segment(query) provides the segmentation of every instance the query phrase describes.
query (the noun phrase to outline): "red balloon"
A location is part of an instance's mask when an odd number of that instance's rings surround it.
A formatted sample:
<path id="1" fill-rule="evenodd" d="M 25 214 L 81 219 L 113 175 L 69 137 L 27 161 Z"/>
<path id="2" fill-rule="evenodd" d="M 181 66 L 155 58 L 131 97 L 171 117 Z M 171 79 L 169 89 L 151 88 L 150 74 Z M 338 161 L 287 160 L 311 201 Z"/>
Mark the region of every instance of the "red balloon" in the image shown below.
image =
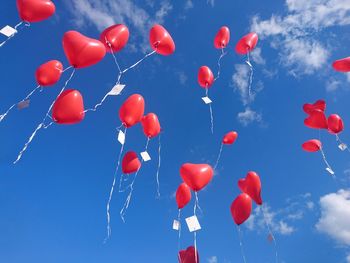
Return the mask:
<path id="1" fill-rule="evenodd" d="M 236 52 L 241 55 L 244 55 L 251 51 L 256 47 L 258 40 L 258 35 L 255 33 L 253 32 L 246 35 L 239 40 L 236 46 Z"/>
<path id="2" fill-rule="evenodd" d="M 328 128 L 327 119 L 323 111 L 319 110 L 313 110 L 310 114 L 304 121 L 305 126 L 316 129 L 326 129 Z"/>
<path id="3" fill-rule="evenodd" d="M 247 193 L 242 193 L 232 202 L 231 207 L 231 213 L 234 221 L 237 225 L 241 225 L 243 223 L 250 217 L 252 210 L 252 200 L 249 195 L 245 194 Z"/>
<path id="4" fill-rule="evenodd" d="M 333 65 L 332 65 L 335 71 L 344 72 L 350 72 L 350 57 L 345 57 L 347 58 L 340 59 L 333 62 Z"/>
<path id="5" fill-rule="evenodd" d="M 304 150 L 308 152 L 316 152 L 320 150 L 321 150 L 322 146 L 322 145 L 321 141 L 320 141 L 316 139 L 311 139 L 313 140 L 309 140 L 303 143 L 302 146 L 303 150 Z"/>
<path id="6" fill-rule="evenodd" d="M 161 129 L 159 121 L 157 115 L 153 113 L 149 113 L 142 118 L 141 122 L 143 129 L 144 134 L 149 138 L 151 138 L 155 137 L 160 133 Z"/>
<path id="7" fill-rule="evenodd" d="M 225 48 L 228 44 L 230 40 L 230 31 L 228 27 L 226 26 L 224 26 L 220 28 L 216 35 L 214 40 L 214 44 L 215 48 L 220 49 Z"/>
<path id="8" fill-rule="evenodd" d="M 37 82 L 40 86 L 51 86 L 57 83 L 60 79 L 63 70 L 63 66 L 61 62 L 57 60 L 52 60 L 45 63 L 38 67 L 35 74 Z"/>
<path id="9" fill-rule="evenodd" d="M 150 44 L 153 50 L 155 50 L 158 54 L 165 55 L 171 55 L 175 50 L 175 44 L 171 36 L 166 29 L 162 26 L 158 24 L 155 24 L 151 29 L 149 34 L 149 38 Z"/>
<path id="10" fill-rule="evenodd" d="M 144 110 L 145 104 L 144 99 L 141 95 L 137 94 L 134 94 L 129 97 L 125 101 L 120 108 L 119 113 L 120 120 L 121 120 L 124 126 L 128 128 L 136 124 L 141 121 L 144 114 Z"/>
<path id="11" fill-rule="evenodd" d="M 63 41 L 63 45 L 64 51 L 69 62 L 74 68 L 82 68 L 90 66 L 95 64 L 101 61 L 104 57 L 106 53 L 106 49 L 103 43 L 98 40 L 87 37 L 76 31 L 69 31 L 64 34 Z"/>
<path id="12" fill-rule="evenodd" d="M 305 113 L 310 114 L 315 110 L 319 110 L 323 112 L 325 111 L 326 107 L 326 102 L 323 100 L 317 100 L 314 104 L 307 103 L 303 105 L 303 109 Z"/>
<path id="13" fill-rule="evenodd" d="M 180 170 L 180 174 L 183 180 L 193 191 L 197 192 L 204 188 L 212 179 L 213 177 L 213 170 L 211 166 L 207 164 L 198 164 L 186 163 L 181 166 Z"/>
<path id="14" fill-rule="evenodd" d="M 343 121 L 342 120 L 340 116 L 336 114 L 331 114 L 328 118 L 328 130 L 330 133 L 337 134 L 343 131 L 344 127 Z"/>
<path id="15" fill-rule="evenodd" d="M 234 131 L 231 131 L 227 133 L 223 138 L 222 143 L 228 145 L 229 145 L 233 144 L 236 140 L 238 136 L 238 133 Z"/>
<path id="16" fill-rule="evenodd" d="M 17 0 L 17 7 L 21 20 L 32 23 L 35 22 L 39 22 L 43 20 L 45 20 L 51 16 L 55 13 L 55 6 L 53 2 L 49 0 Z"/>
<path id="17" fill-rule="evenodd" d="M 129 31 L 127 27 L 125 25 L 121 24 L 117 24 L 109 27 L 102 32 L 100 37 L 100 41 L 104 44 L 107 52 L 111 52 L 111 48 L 114 54 L 114 52 L 119 52 L 127 44 L 129 37 Z"/>
<path id="18" fill-rule="evenodd" d="M 141 163 L 137 155 L 134 151 L 128 151 L 124 156 L 122 160 L 122 170 L 123 174 L 129 174 L 137 172 L 140 168 L 141 167 Z"/>
<path id="19" fill-rule="evenodd" d="M 184 207 L 190 202 L 191 198 L 191 192 L 189 186 L 185 183 L 181 183 L 176 192 L 176 200 L 178 207 L 178 209 L 182 209 Z"/>
<path id="20" fill-rule="evenodd" d="M 238 184 L 238 186 L 242 192 L 248 194 L 258 205 L 262 205 L 261 190 L 261 183 L 259 175 L 255 172 L 251 171 L 245 176 L 247 177 L 243 179 L 239 179 Z"/>
<path id="21" fill-rule="evenodd" d="M 64 91 L 56 100 L 53 106 L 52 114 L 52 118 L 56 123 L 61 124 L 75 124 L 80 122 L 84 119 L 85 115 L 84 110 L 84 105 L 83 98 L 81 94 L 78 90 L 69 89 Z"/>
<path id="22" fill-rule="evenodd" d="M 206 66 L 202 66 L 199 68 L 198 75 L 198 81 L 199 85 L 203 88 L 208 88 L 213 85 L 214 80 L 214 76 L 210 68 Z"/>
<path id="23" fill-rule="evenodd" d="M 178 257 L 179 263 L 199 263 L 199 255 L 198 250 L 196 251 L 195 247 L 191 246 L 184 250 L 179 251 Z M 195 256 L 196 254 L 195 252 L 197 252 L 197 257 Z"/>

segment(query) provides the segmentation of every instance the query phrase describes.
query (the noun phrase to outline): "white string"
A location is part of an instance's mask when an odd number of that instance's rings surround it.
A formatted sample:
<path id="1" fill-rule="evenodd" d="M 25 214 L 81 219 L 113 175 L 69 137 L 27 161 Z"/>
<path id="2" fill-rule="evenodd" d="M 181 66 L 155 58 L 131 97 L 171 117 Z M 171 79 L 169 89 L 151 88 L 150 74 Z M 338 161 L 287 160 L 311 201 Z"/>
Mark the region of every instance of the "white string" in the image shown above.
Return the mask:
<path id="1" fill-rule="evenodd" d="M 216 169 L 221 158 L 222 151 L 223 149 L 223 145 L 225 144 L 221 143 L 220 150 L 219 149 L 219 154 L 218 154 L 216 162 L 214 166 L 214 171 Z"/>
<path id="2" fill-rule="evenodd" d="M 112 200 L 113 194 L 117 176 L 117 174 L 120 164 L 121 158 L 123 151 L 125 143 L 125 141 L 121 146 L 120 151 L 118 157 L 116 169 L 115 169 L 113 181 L 109 196 L 107 204 L 106 215 L 107 213 L 107 236 L 104 241 L 105 244 L 109 238 L 111 235 L 110 216 L 110 204 Z M 126 126 L 124 132 L 126 138 L 127 129 Z"/>
<path id="3" fill-rule="evenodd" d="M 42 121 L 37 127 L 27 141 L 23 148 L 18 155 L 16 160 L 12 163 L 15 164 L 22 158 L 22 156 L 27 149 L 30 144 L 36 135 L 36 134 L 40 129 L 45 127 L 45 122 L 50 116 L 49 117 L 52 108 L 57 99 L 63 92 L 67 86 L 69 82 L 73 77 L 75 72 L 75 69 L 74 69 L 62 88 L 60 92 L 57 96 L 56 98 L 51 104 L 47 112 Z M 50 124 L 46 127 L 48 127 L 52 124 Z"/>
<path id="4" fill-rule="evenodd" d="M 127 68 L 123 70 L 122 71 L 117 61 L 117 59 L 113 52 L 113 50 L 111 53 L 117 66 L 119 71 L 116 83 L 114 84 L 116 85 L 120 84 L 121 78 L 123 74 L 124 74 L 131 69 L 135 67 L 148 57 L 154 54 L 157 51 L 153 51 L 149 53 L 148 53 L 141 59 L 132 65 Z M 109 95 L 110 90 L 102 99 L 98 104 L 96 104 L 93 108 L 85 110 L 84 112 L 94 111 L 94 113 L 97 109 L 98 108 L 103 105 L 103 104 Z M 111 49 L 111 46 L 110 47 Z"/>
<path id="5" fill-rule="evenodd" d="M 29 99 L 41 86 L 40 85 L 38 86 L 29 93 L 25 98 L 18 102 L 12 105 L 4 114 L 0 115 L 0 122 L 4 119 L 13 108 L 20 103 L 21 103 Z"/>
<path id="6" fill-rule="evenodd" d="M 241 251 L 241 253 L 244 263 L 248 262 L 246 260 L 245 252 L 244 251 L 244 247 L 242 239 L 242 235 L 241 231 L 240 226 L 237 225 L 238 234 L 239 238 L 240 247 Z"/>
<path id="7" fill-rule="evenodd" d="M 157 198 L 160 198 L 160 187 L 159 176 L 161 164 L 161 134 L 159 134 L 158 143 L 158 165 L 156 174 L 157 190 Z"/>
<path id="8" fill-rule="evenodd" d="M 216 78 L 215 77 L 214 82 L 218 79 L 219 79 L 221 71 L 221 61 L 223 57 L 228 53 L 226 52 L 225 54 L 224 49 L 225 48 L 221 48 L 221 54 L 219 58 L 217 63 L 218 67 L 218 70 Z"/>
<path id="9" fill-rule="evenodd" d="M 197 238 L 196 231 L 194 231 L 194 240 L 195 254 L 195 263 L 198 263 L 197 250 Z"/>
<path id="10" fill-rule="evenodd" d="M 324 152 L 322 148 L 320 148 L 320 151 L 322 155 L 323 160 L 329 170 L 328 171 L 332 174 L 330 175 L 334 176 L 334 172 L 332 168 L 329 164 L 327 160 Z"/>
<path id="11" fill-rule="evenodd" d="M 251 101 L 252 97 L 252 90 L 251 92 L 253 78 L 254 70 L 254 69 L 251 63 L 250 58 L 250 52 L 248 49 L 247 54 L 247 60 L 246 62 L 250 69 L 250 73 L 249 82 L 248 91 L 249 101 Z"/>
<path id="12" fill-rule="evenodd" d="M 203 214 L 202 210 L 199 205 L 198 193 L 196 191 L 195 194 L 195 200 L 194 211 L 193 209 L 194 216 L 198 217 L 197 216 L 197 207 Z M 198 262 L 197 259 L 197 238 L 196 231 L 194 231 L 194 239 L 195 255 L 195 261 L 196 263 Z"/>
<path id="13" fill-rule="evenodd" d="M 31 23 L 22 21 L 18 23 L 14 28 L 16 31 L 15 33 L 10 36 L 5 40 L 1 43 L 0 42 L 0 47 L 2 47 L 4 45 L 12 38 L 18 33 L 20 28 L 19 27 L 24 23 L 25 27 L 23 28 L 28 27 L 30 27 L 30 24 Z M 17 30 L 18 27 L 19 29 Z"/>
<path id="14" fill-rule="evenodd" d="M 178 221 L 179 225 L 178 236 L 178 251 L 180 251 L 181 247 L 181 233 L 182 229 L 181 218 L 181 209 L 179 209 L 178 212 Z"/>
<path id="15" fill-rule="evenodd" d="M 209 103 L 210 116 L 211 126 L 211 131 L 213 135 L 214 132 L 214 120 L 212 108 L 211 103 Z M 208 97 L 208 88 L 206 88 L 206 97 Z"/>
<path id="16" fill-rule="evenodd" d="M 268 230 L 269 234 L 271 237 L 273 241 L 275 249 L 275 262 L 278 263 L 278 257 L 277 242 L 275 238 L 274 234 L 271 229 L 270 226 L 269 222 L 267 220 L 264 207 L 259 208 L 262 210 L 263 215 L 265 224 Z"/>

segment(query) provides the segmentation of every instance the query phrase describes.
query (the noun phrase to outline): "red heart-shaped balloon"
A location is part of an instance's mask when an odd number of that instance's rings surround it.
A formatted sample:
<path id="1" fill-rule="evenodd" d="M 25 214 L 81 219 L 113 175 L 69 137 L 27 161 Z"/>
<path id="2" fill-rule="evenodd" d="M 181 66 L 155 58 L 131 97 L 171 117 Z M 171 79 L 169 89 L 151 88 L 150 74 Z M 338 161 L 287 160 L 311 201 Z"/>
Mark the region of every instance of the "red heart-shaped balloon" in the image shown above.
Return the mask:
<path id="1" fill-rule="evenodd" d="M 344 126 L 343 121 L 339 115 L 335 114 L 331 114 L 328 118 L 328 131 L 333 134 L 337 134 L 343 131 L 344 130 Z"/>
<path id="2" fill-rule="evenodd" d="M 171 55 L 175 50 L 175 44 L 171 36 L 166 29 L 162 26 L 158 24 L 155 24 L 151 29 L 149 34 L 149 38 L 150 44 L 153 50 L 155 50 L 158 54 L 165 55 Z"/>
<path id="3" fill-rule="evenodd" d="M 50 86 L 56 84 L 59 80 L 61 76 L 63 70 L 63 66 L 61 62 L 57 60 L 52 60 L 45 63 L 38 67 L 35 74 L 37 82 L 40 86 Z"/>
<path id="4" fill-rule="evenodd" d="M 144 134 L 149 138 L 152 138 L 156 136 L 160 133 L 161 129 L 159 121 L 157 115 L 153 113 L 149 113 L 142 118 L 141 122 L 143 129 Z"/>
<path id="5" fill-rule="evenodd" d="M 245 176 L 247 177 L 243 179 L 239 179 L 238 184 L 238 186 L 242 192 L 248 194 L 258 205 L 262 205 L 261 190 L 261 183 L 259 175 L 255 172 L 251 171 Z"/>
<path id="6" fill-rule="evenodd" d="M 78 123 L 83 120 L 85 115 L 84 110 L 84 105 L 83 98 L 80 92 L 76 90 L 71 89 L 69 90 L 65 90 L 56 100 L 53 106 L 52 114 L 52 118 L 56 123 L 61 124 L 73 124 Z"/>
<path id="7" fill-rule="evenodd" d="M 228 27 L 226 26 L 224 26 L 220 28 L 220 29 L 217 33 L 214 39 L 214 47 L 218 49 L 220 49 L 225 48 L 228 44 L 230 40 L 230 31 Z"/>
<path id="8" fill-rule="evenodd" d="M 334 61 L 332 67 L 333 65 L 334 70 L 335 70 L 339 72 L 350 72 L 350 57 L 348 57 Z"/>
<path id="9" fill-rule="evenodd" d="M 238 225 L 240 225 L 246 221 L 250 216 L 252 211 L 252 200 L 249 195 L 245 194 L 247 193 L 242 193 L 232 202 L 231 207 L 231 214 L 235 223 Z"/>
<path id="10" fill-rule="evenodd" d="M 17 7 L 21 20 L 32 23 L 33 22 L 39 22 L 48 18 L 54 14 L 55 12 L 55 6 L 53 2 L 49 0 L 17 0 Z"/>
<path id="11" fill-rule="evenodd" d="M 129 174 L 137 172 L 140 168 L 141 167 L 141 163 L 137 155 L 134 151 L 128 151 L 124 156 L 122 160 L 122 172 L 125 174 Z"/>
<path id="12" fill-rule="evenodd" d="M 182 209 L 184 207 L 190 202 L 191 198 L 191 192 L 189 186 L 185 183 L 181 183 L 178 188 L 176 192 L 176 200 L 178 207 L 178 209 Z"/>
<path id="13" fill-rule="evenodd" d="M 317 100 L 315 103 L 311 104 L 312 103 L 307 103 L 303 105 L 303 109 L 305 113 L 310 114 L 315 110 L 319 110 L 324 112 L 326 108 L 326 102 L 323 100 Z"/>
<path id="14" fill-rule="evenodd" d="M 206 66 L 202 66 L 199 68 L 198 75 L 198 81 L 199 85 L 203 88 L 207 88 L 211 87 L 214 81 L 214 76 L 210 68 Z"/>
<path id="15" fill-rule="evenodd" d="M 322 149 L 322 145 L 321 141 L 320 141 L 316 139 L 311 139 L 313 140 L 309 140 L 303 143 L 302 146 L 303 150 L 309 152 L 316 152 Z"/>
<path id="16" fill-rule="evenodd" d="M 134 94 L 129 97 L 125 101 L 120 108 L 119 113 L 119 115 L 120 119 L 124 126 L 128 128 L 136 124 L 141 121 L 144 114 L 144 110 L 145 106 L 144 98 L 140 95 L 138 94 Z"/>
<path id="17" fill-rule="evenodd" d="M 238 133 L 234 131 L 231 131 L 226 134 L 225 135 L 222 140 L 222 143 L 228 145 L 229 145 L 233 144 L 236 140 L 238 136 Z"/>
<path id="18" fill-rule="evenodd" d="M 198 164 L 186 163 L 181 166 L 180 170 L 180 174 L 183 180 L 193 191 L 197 192 L 204 188 L 212 179 L 213 177 L 213 170 L 211 166 L 207 164 Z"/>
<path id="19" fill-rule="evenodd" d="M 87 37 L 76 31 L 69 31 L 64 34 L 63 41 L 63 45 L 64 51 L 69 62 L 74 68 L 82 68 L 90 66 L 95 64 L 101 61 L 104 57 L 106 53 L 106 49 L 104 45 L 101 41 Z"/>
<path id="20" fill-rule="evenodd" d="M 304 121 L 305 126 L 316 129 L 327 129 L 328 127 L 327 119 L 323 111 L 319 110 L 313 110 L 310 114 Z"/>
<path id="21" fill-rule="evenodd" d="M 124 48 L 124 47 L 127 43 L 129 38 L 129 31 L 127 27 L 125 25 L 121 24 L 117 24 L 109 27 L 102 32 L 100 37 L 100 41 L 104 44 L 107 51 L 107 52 L 111 52 L 112 49 L 113 52 L 117 52 Z"/>
<path id="22" fill-rule="evenodd" d="M 196 251 L 195 247 L 191 246 L 185 250 L 181 250 L 178 255 L 179 263 L 199 263 L 199 255 L 198 250 Z M 197 257 L 195 256 L 196 254 L 197 251 Z"/>
<path id="23" fill-rule="evenodd" d="M 251 51 L 256 47 L 258 40 L 258 36 L 256 33 L 252 32 L 242 37 L 238 42 L 236 46 L 236 52 L 241 55 L 244 55 Z"/>

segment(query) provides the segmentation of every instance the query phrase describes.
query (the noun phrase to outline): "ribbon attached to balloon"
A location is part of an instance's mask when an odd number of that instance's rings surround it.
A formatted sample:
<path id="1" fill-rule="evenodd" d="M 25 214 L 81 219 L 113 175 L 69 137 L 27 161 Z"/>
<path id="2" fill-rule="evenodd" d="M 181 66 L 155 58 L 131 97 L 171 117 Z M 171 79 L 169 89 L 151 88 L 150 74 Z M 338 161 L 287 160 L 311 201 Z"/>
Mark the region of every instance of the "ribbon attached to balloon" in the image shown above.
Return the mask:
<path id="1" fill-rule="evenodd" d="M 349 153 L 350 151 L 350 150 L 347 145 L 347 144 L 342 141 L 339 136 L 339 135 L 344 129 L 344 124 L 342 118 L 337 114 L 332 114 L 328 117 L 327 121 L 328 125 L 328 129 L 329 133 L 334 134 L 336 138 L 337 144 L 338 142 L 338 147 L 341 151 L 345 151 L 346 149 Z"/>
<path id="2" fill-rule="evenodd" d="M 221 53 L 217 63 L 218 67 L 218 70 L 217 75 L 214 80 L 215 82 L 218 78 L 219 79 L 221 72 L 221 61 L 223 57 L 228 53 L 223 51 L 227 46 L 229 44 L 230 38 L 230 31 L 228 27 L 226 26 L 224 26 L 220 28 L 216 35 L 214 39 L 214 47 L 221 50 Z"/>
<path id="3" fill-rule="evenodd" d="M 236 140 L 238 136 L 238 133 L 234 131 L 229 131 L 231 132 L 226 133 L 223 138 L 221 144 L 219 152 L 214 166 L 214 170 L 216 170 L 217 167 L 221 158 L 222 153 L 224 144 L 225 145 L 232 145 Z"/>

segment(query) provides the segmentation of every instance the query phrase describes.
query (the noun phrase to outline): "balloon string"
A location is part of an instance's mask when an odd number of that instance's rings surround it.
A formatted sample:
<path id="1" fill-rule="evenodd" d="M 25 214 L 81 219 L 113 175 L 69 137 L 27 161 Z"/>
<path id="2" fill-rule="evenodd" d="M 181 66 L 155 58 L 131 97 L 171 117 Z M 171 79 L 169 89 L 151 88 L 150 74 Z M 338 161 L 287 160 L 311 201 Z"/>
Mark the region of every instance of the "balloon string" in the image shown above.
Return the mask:
<path id="1" fill-rule="evenodd" d="M 178 236 L 178 251 L 180 251 L 181 247 L 181 233 L 182 229 L 181 220 L 181 209 L 179 209 L 178 212 L 178 221 L 179 225 Z"/>
<path id="2" fill-rule="evenodd" d="M 216 170 L 217 167 L 221 158 L 221 156 L 223 148 L 223 143 L 221 143 L 221 144 L 218 156 L 216 162 L 214 166 L 214 170 Z"/>
<path id="3" fill-rule="evenodd" d="M 247 56 L 247 60 L 246 62 L 250 69 L 250 73 L 249 82 L 248 91 L 249 101 L 251 101 L 252 97 L 252 90 L 251 92 L 252 87 L 252 83 L 253 79 L 254 69 L 251 63 L 250 56 L 250 52 L 248 49 Z"/>
<path id="4" fill-rule="evenodd" d="M 49 114 L 50 114 L 52 108 L 57 99 L 63 92 L 72 78 L 73 78 L 75 71 L 75 69 L 74 69 L 62 88 L 60 92 L 57 96 L 56 98 L 51 104 L 47 112 L 42 121 L 37 127 L 29 138 L 28 140 L 18 155 L 16 160 L 12 163 L 15 164 L 22 158 L 22 156 L 27 149 L 30 144 L 36 135 L 36 134 L 41 128 L 45 128 L 45 125 L 44 125 L 47 118 L 50 118 Z M 52 124 L 50 124 L 46 127 L 48 127 Z"/>
<path id="5" fill-rule="evenodd" d="M 159 176 L 161 164 L 161 136 L 159 133 L 158 142 L 158 163 L 156 175 L 157 189 L 157 198 L 160 198 L 160 185 Z"/>
<path id="6" fill-rule="evenodd" d="M 336 138 L 336 140 L 339 144 L 340 142 L 339 147 L 345 147 L 345 148 L 349 153 L 350 151 L 350 150 L 346 143 L 343 142 L 338 135 L 339 134 L 335 134 Z"/>
<path id="7" fill-rule="evenodd" d="M 239 241 L 241 253 L 244 263 L 248 262 L 246 260 L 246 258 L 244 250 L 243 240 L 241 231 L 240 226 L 237 225 L 237 229 L 239 238 Z"/>
<path id="8" fill-rule="evenodd" d="M 18 23 L 14 28 L 16 31 L 5 40 L 1 43 L 0 42 L 0 47 L 2 47 L 4 45 L 19 32 L 20 28 L 19 28 L 23 23 L 25 27 L 23 28 L 27 27 L 30 27 L 30 24 L 31 23 L 22 21 Z"/>
<path id="9" fill-rule="evenodd" d="M 194 240 L 195 254 L 195 263 L 198 263 L 197 250 L 197 235 L 195 230 L 194 232 Z"/>
<path id="10" fill-rule="evenodd" d="M 219 79 L 221 72 L 221 61 L 223 57 L 228 53 L 226 52 L 225 54 L 224 49 L 225 48 L 221 48 L 221 54 L 219 58 L 217 63 L 218 67 L 218 70 L 216 78 L 214 80 L 215 82 L 218 78 Z"/>
<path id="11" fill-rule="evenodd" d="M 322 155 L 323 160 L 327 167 L 327 171 L 333 176 L 335 177 L 334 173 L 335 174 L 332 168 L 329 164 L 327 160 L 324 152 L 322 148 L 321 147 L 320 151 Z"/>
<path id="12" fill-rule="evenodd" d="M 261 208 L 263 215 L 264 221 L 269 233 L 269 234 L 271 237 L 273 241 L 275 249 L 275 262 L 278 263 L 278 257 L 277 242 L 273 232 L 272 232 L 269 222 L 268 222 L 264 207 Z"/>
<path id="13" fill-rule="evenodd" d="M 210 116 L 211 126 L 211 131 L 213 135 L 214 132 L 214 120 L 212 108 L 211 103 L 209 103 Z M 208 88 L 206 88 L 206 97 L 208 97 Z"/>
<path id="14" fill-rule="evenodd" d="M 197 213 L 197 207 L 202 213 L 202 210 L 199 205 L 199 201 L 198 194 L 199 193 L 195 192 L 195 203 L 193 213 L 194 211 L 194 216 L 195 216 L 197 217 L 196 211 Z M 194 239 L 195 255 L 195 261 L 196 263 L 198 262 L 197 259 L 197 238 L 196 231 L 194 231 Z"/>
<path id="15" fill-rule="evenodd" d="M 104 241 L 104 244 L 110 238 L 111 234 L 110 217 L 110 206 L 113 195 L 115 185 L 117 176 L 117 174 L 120 164 L 121 158 L 123 151 L 125 143 L 125 141 L 121 146 L 117 161 L 117 165 L 114 173 L 112 186 L 110 192 L 107 204 L 106 215 L 107 213 L 107 236 Z M 124 133 L 126 137 L 127 130 L 126 126 L 124 132 Z M 122 180 L 122 175 L 121 178 Z M 120 186 L 119 189 L 120 191 Z"/>
<path id="16" fill-rule="evenodd" d="M 21 103 L 29 99 L 41 86 L 40 85 L 38 86 L 34 89 L 24 98 L 20 101 L 14 104 L 9 108 L 8 109 L 4 114 L 0 115 L 0 122 L 4 119 L 13 108 L 20 103 Z"/>

